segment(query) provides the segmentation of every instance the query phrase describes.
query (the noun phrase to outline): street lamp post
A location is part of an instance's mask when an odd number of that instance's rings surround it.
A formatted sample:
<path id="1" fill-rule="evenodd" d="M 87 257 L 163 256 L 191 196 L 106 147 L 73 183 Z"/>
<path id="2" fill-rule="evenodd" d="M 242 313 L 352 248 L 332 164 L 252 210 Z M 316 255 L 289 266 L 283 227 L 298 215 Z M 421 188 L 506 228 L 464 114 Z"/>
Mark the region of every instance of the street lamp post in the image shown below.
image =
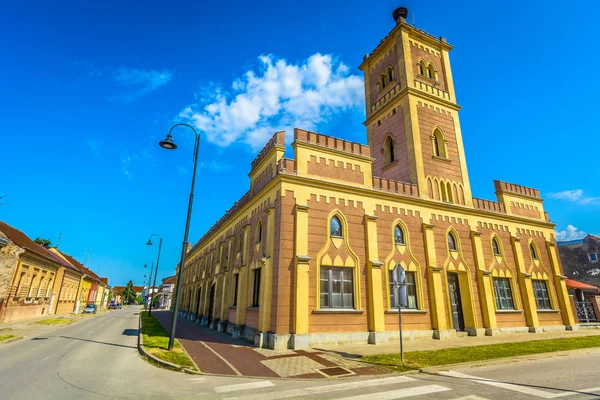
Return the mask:
<path id="1" fill-rule="evenodd" d="M 168 346 L 168 350 L 172 350 L 174 344 L 180 297 L 180 292 L 184 265 L 186 257 L 188 242 L 188 236 L 193 204 L 195 183 L 198 160 L 198 155 L 200 143 L 200 136 L 192 126 L 184 123 L 179 123 L 172 126 L 168 133 L 167 137 L 163 141 L 159 142 L 159 145 L 164 148 L 169 150 L 173 150 L 177 148 L 177 145 L 173 142 L 171 133 L 173 129 L 179 126 L 185 126 L 191 129 L 195 135 L 195 140 L 193 158 L 194 165 L 189 200 L 186 223 L 185 228 L 178 274 L 176 282 L 175 306 L 173 311 L 171 332 Z"/>
<path id="2" fill-rule="evenodd" d="M 155 263 L 151 262 L 150 270 L 150 274 L 149 278 L 147 282 L 148 286 L 148 290 L 144 299 L 144 309 L 145 311 L 148 307 L 147 303 L 148 293 L 152 280 L 154 264 Z M 146 263 L 143 268 L 147 268 L 148 267 Z"/>
<path id="3" fill-rule="evenodd" d="M 157 236 L 159 239 L 158 253 L 156 265 L 152 287 L 156 287 L 156 279 L 157 277 L 160 258 L 162 243 L 163 240 L 161 236 L 157 234 L 152 234 L 154 235 L 151 235 L 147 243 L 149 246 L 153 245 L 152 240 L 151 242 L 152 237 Z M 152 303 L 153 297 L 151 291 L 150 296 L 149 315 L 151 315 L 152 307 Z"/>

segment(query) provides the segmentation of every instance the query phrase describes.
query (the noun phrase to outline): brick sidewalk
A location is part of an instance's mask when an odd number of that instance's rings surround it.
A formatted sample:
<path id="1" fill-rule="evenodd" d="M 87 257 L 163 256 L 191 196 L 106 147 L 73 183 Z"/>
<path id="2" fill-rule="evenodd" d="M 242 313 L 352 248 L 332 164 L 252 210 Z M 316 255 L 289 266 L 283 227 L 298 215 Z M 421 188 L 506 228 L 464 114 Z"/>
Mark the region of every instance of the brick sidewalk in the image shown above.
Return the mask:
<path id="1" fill-rule="evenodd" d="M 245 341 L 234 339 L 230 336 L 186 320 L 178 318 L 176 337 L 197 365 L 200 370 L 205 373 L 225 375 L 275 378 L 280 377 L 309 378 L 327 378 L 386 374 L 390 371 L 365 364 L 358 360 L 348 359 L 332 353 L 324 353 L 316 350 L 302 351 L 289 350 L 276 352 L 271 350 L 256 348 Z M 153 315 L 163 326 L 166 330 L 170 331 L 172 314 L 168 311 L 154 311 Z"/>

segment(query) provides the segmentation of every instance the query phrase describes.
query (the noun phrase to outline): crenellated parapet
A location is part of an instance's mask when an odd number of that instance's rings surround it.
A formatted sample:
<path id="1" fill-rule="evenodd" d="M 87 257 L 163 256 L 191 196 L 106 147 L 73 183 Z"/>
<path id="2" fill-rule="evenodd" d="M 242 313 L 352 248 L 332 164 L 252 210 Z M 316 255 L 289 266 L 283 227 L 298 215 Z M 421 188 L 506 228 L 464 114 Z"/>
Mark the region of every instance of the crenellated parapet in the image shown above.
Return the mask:
<path id="1" fill-rule="evenodd" d="M 481 210 L 499 213 L 506 214 L 505 206 L 503 203 L 477 198 L 473 198 L 473 202 L 474 208 Z"/>
<path id="2" fill-rule="evenodd" d="M 338 138 L 304 130 L 296 128 L 294 131 L 294 136 L 295 142 L 304 142 L 334 150 L 367 157 L 371 157 L 371 152 L 368 146 Z"/>
<path id="3" fill-rule="evenodd" d="M 508 193 L 529 197 L 542 200 L 541 198 L 539 190 L 523 186 L 501 181 L 495 180 L 494 182 L 495 188 L 497 193 L 507 192 Z"/>
<path id="4" fill-rule="evenodd" d="M 282 158 L 285 152 L 285 131 L 281 131 L 275 133 L 260 152 L 256 158 L 251 162 L 251 170 L 248 175 L 251 181 L 251 187 L 250 192 L 253 194 L 259 192 L 276 174 L 278 161 Z"/>
<path id="5" fill-rule="evenodd" d="M 403 182 L 382 178 L 377 177 L 373 177 L 373 189 L 379 191 L 387 192 L 415 198 L 418 198 L 419 196 L 418 186 L 409 183 Z"/>

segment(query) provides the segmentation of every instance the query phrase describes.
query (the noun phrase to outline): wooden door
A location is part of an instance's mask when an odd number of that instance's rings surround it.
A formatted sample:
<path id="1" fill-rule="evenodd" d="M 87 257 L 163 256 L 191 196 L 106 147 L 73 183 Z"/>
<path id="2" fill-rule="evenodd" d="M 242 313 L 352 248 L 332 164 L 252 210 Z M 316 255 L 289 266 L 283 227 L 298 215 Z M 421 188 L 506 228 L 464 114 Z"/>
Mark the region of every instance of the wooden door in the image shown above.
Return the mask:
<path id="1" fill-rule="evenodd" d="M 459 282 L 457 273 L 448 273 L 448 286 L 450 299 L 451 311 L 453 326 L 456 331 L 464 331 L 464 319 L 461 300 Z"/>

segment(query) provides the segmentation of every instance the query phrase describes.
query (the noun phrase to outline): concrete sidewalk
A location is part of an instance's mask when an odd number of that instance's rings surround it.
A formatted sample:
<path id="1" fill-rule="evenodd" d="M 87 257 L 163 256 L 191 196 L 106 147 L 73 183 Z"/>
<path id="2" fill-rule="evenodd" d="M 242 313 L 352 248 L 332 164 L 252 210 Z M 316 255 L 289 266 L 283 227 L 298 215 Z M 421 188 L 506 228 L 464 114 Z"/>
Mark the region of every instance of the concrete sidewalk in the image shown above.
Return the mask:
<path id="1" fill-rule="evenodd" d="M 0 334 L 8 334 L 23 338 L 34 336 L 48 332 L 68 324 L 77 322 L 81 320 L 86 319 L 94 315 L 99 315 L 109 310 L 99 310 L 97 314 L 78 314 L 70 313 L 66 314 L 48 315 L 40 316 L 14 322 L 4 323 L 0 323 Z M 45 325 L 40 323 L 46 320 L 54 320 L 57 319 L 64 319 L 66 323 L 64 325 L 56 324 Z"/>
<path id="2" fill-rule="evenodd" d="M 600 329 L 589 329 L 591 330 L 567 331 L 553 331 L 537 333 L 506 333 L 493 336 L 481 336 L 475 337 L 467 336 L 441 340 L 425 339 L 405 340 L 403 346 L 405 352 L 439 350 L 449 348 L 469 347 L 504 343 L 521 342 L 562 338 L 590 336 L 600 336 Z M 326 346 L 319 346 L 316 350 L 333 353 L 350 358 L 380 354 L 399 353 L 399 341 L 385 344 L 375 345 L 364 344 L 356 345 Z"/>
<path id="3" fill-rule="evenodd" d="M 334 378 L 386 374 L 390 374 L 387 370 L 356 360 L 349 359 L 333 353 L 326 353 L 316 350 L 301 351 L 289 350 L 276 352 L 272 350 L 256 348 L 249 343 L 189 321 L 178 318 L 176 337 L 203 373 L 236 376 L 272 378 L 282 377 L 305 378 Z M 163 326 L 166 330 L 170 331 L 172 314 L 168 311 L 153 311 L 153 315 Z"/>

